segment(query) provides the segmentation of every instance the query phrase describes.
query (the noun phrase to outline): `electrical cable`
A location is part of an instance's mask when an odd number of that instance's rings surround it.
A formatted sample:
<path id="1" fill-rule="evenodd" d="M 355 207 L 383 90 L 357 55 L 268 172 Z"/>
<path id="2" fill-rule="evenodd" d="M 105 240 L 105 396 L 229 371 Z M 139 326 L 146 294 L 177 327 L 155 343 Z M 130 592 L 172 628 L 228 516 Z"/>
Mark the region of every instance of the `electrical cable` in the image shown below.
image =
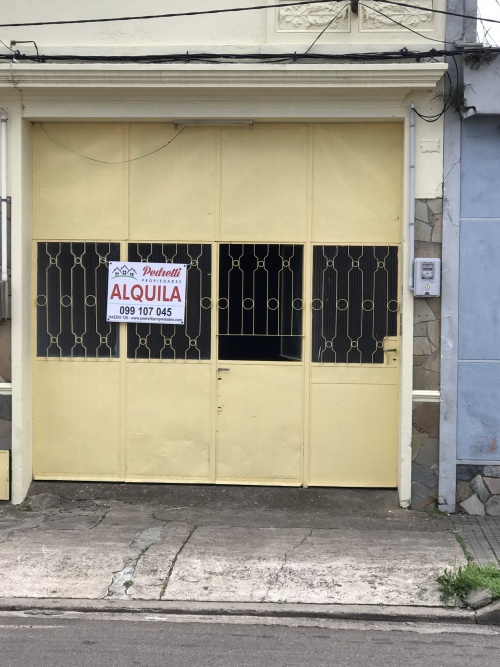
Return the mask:
<path id="1" fill-rule="evenodd" d="M 380 51 L 345 53 L 257 53 L 177 53 L 134 55 L 95 55 L 73 54 L 43 54 L 39 56 L 23 54 L 15 52 L 16 61 L 61 63 L 74 62 L 131 64 L 152 63 L 163 64 L 183 62 L 187 63 L 205 61 L 221 63 L 230 63 L 241 62 L 245 63 L 258 62 L 266 63 L 270 61 L 281 62 L 289 61 L 296 62 L 318 61 L 323 62 L 346 62 L 350 61 L 359 62 L 367 62 L 391 60 L 417 60 L 463 55 L 469 52 L 477 52 L 477 49 L 468 50 L 463 48 L 449 49 L 430 49 L 426 51 L 412 51 L 405 47 L 396 51 Z M 500 54 L 500 47 L 489 47 L 485 50 L 491 55 Z M 12 54 L 0 54 L 0 60 L 12 62 Z"/>
<path id="2" fill-rule="evenodd" d="M 118 165 L 125 164 L 137 161 L 154 154 L 162 150 L 168 146 L 184 132 L 188 128 L 185 126 L 181 129 L 166 143 L 154 150 L 140 156 L 122 161 L 108 161 L 102 160 L 85 155 L 69 147 L 53 138 L 44 128 L 43 124 L 40 125 L 42 131 L 48 139 L 62 148 L 71 152 L 85 159 L 102 164 L 111 165 Z"/>
<path id="3" fill-rule="evenodd" d="M 296 6 L 316 4 L 325 4 L 327 0 L 299 0 L 294 2 L 286 2 L 270 5 L 256 5 L 248 7 L 242 7 L 184 12 L 150 15 L 117 17 L 113 17 L 94 19 L 81 19 L 50 21 L 41 21 L 10 23 L 0 24 L 0 27 L 28 27 L 58 25 L 69 25 L 129 21 L 149 20 L 153 19 L 208 15 L 216 14 L 233 13 L 257 10 L 266 10 L 291 6 Z M 378 2 L 397 6 L 426 11 L 433 13 L 464 18 L 467 19 L 477 21 L 479 17 L 466 14 L 417 5 L 393 0 L 378 0 Z M 500 19 L 492 19 L 482 17 L 482 21 L 493 23 L 500 24 Z M 338 3 L 345 0 L 328 0 Z"/>
<path id="4" fill-rule="evenodd" d="M 346 3 L 334 16 L 331 20 L 325 27 L 318 35 L 311 44 L 305 52 L 305 54 L 308 54 L 309 52 L 319 40 L 322 36 L 330 27 L 338 16 L 348 7 L 349 3 Z"/>
<path id="5" fill-rule="evenodd" d="M 13 53 L 15 53 L 15 50 L 13 49 L 2 41 L 3 40 L 0 40 L 0 44 L 1 44 L 7 49 Z"/>

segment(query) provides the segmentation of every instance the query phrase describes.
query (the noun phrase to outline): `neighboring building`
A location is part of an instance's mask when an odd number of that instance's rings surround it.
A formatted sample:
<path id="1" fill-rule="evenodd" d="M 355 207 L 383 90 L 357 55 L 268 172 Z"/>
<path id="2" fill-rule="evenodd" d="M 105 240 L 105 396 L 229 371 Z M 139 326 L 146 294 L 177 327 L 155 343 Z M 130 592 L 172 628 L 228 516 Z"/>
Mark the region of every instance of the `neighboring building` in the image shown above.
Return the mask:
<path id="1" fill-rule="evenodd" d="M 500 250 L 500 59 L 489 49 L 479 49 L 477 45 L 459 60 L 458 84 L 465 84 L 462 113 L 451 111 L 447 114 L 445 130 L 443 261 L 443 330 L 441 440 L 439 502 L 444 509 L 453 511 L 456 507 L 471 514 L 487 514 L 500 516 L 500 341 L 500 275 L 498 269 Z M 449 18 L 447 34 L 464 41 L 460 19 Z M 475 25 L 465 36 L 466 43 L 475 41 Z M 476 3 L 470 2 L 465 9 L 474 15 Z"/>
<path id="2" fill-rule="evenodd" d="M 0 105 L 8 113 L 8 194 L 12 201 L 12 502 L 21 503 L 32 479 L 259 484 L 398 488 L 401 505 L 425 506 L 436 499 L 439 418 L 440 298 L 415 299 L 409 287 L 412 211 L 416 210 L 415 251 L 420 258 L 440 256 L 443 166 L 443 102 L 436 96 L 447 65 L 430 57 L 445 39 L 445 16 L 431 11 L 444 6 L 444 0 L 418 0 L 423 10 L 369 1 L 269 5 L 267 10 L 111 23 L 2 27 L 5 60 L 0 63 Z M 107 262 L 187 263 L 187 305 L 185 325 L 117 324 L 106 321 Z M 136 3 L 92 0 L 79 9 L 54 1 L 35 11 L 31 2 L 20 0 L 2 13 L 2 24 L 132 14 Z M 165 12 L 165 4 L 149 0 L 140 4 L 143 15 Z M 427 121 L 417 116 L 415 134 L 411 134 L 411 103 Z M 171 12 L 186 10 L 182 1 L 167 3 Z M 207 9 L 202 0 L 188 4 L 193 9 Z M 234 1 L 220 0 L 218 7 L 234 8 Z"/>

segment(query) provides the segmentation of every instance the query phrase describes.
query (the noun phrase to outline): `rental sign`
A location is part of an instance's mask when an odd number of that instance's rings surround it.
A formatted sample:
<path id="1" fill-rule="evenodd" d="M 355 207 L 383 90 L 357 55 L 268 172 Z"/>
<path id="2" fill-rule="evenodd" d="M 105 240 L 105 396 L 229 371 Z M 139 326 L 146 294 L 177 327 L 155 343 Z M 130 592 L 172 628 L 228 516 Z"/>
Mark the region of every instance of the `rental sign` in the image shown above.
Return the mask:
<path id="1" fill-rule="evenodd" d="M 173 264 L 109 261 L 108 299 L 107 304 L 107 321 L 116 322 L 166 324 L 184 324 L 185 310 L 186 264 Z"/>

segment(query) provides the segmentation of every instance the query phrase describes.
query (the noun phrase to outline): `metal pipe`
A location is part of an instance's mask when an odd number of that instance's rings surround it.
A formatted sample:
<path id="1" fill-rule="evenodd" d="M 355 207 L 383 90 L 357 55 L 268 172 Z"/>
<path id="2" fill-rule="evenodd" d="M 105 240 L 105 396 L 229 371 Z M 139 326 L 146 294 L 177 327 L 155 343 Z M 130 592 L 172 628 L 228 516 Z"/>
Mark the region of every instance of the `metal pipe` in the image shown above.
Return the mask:
<path id="1" fill-rule="evenodd" d="M 0 158 L 1 170 L 1 259 L 1 282 L 6 283 L 8 279 L 8 249 L 7 226 L 7 119 L 7 114 L 4 109 L 0 109 L 1 115 L 0 121 L 1 123 L 1 154 Z"/>
<path id="2" fill-rule="evenodd" d="M 409 259 L 410 263 L 409 270 L 409 289 L 414 291 L 414 268 L 415 246 L 415 107 L 412 101 L 410 109 L 410 185 L 409 189 L 410 203 L 409 228 Z"/>

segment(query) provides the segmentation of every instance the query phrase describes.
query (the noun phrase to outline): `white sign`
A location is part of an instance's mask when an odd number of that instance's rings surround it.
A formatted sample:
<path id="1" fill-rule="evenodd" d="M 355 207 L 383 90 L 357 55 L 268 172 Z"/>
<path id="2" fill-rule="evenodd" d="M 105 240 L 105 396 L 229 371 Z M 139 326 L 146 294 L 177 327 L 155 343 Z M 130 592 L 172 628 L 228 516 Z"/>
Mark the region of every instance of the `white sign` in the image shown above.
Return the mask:
<path id="1" fill-rule="evenodd" d="M 125 262 L 109 261 L 109 276 L 107 310 L 107 321 L 116 322 L 166 324 L 184 324 L 185 310 L 186 264 Z"/>

